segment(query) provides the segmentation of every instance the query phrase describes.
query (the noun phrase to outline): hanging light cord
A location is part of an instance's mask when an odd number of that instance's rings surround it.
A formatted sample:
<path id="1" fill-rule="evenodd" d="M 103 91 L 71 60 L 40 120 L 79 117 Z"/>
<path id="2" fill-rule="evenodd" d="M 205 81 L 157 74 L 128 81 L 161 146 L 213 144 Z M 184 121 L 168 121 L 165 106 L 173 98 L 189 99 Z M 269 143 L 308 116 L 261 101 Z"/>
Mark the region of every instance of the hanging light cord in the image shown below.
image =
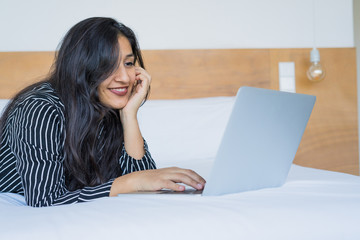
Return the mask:
<path id="1" fill-rule="evenodd" d="M 313 17 L 312 15 L 313 19 L 313 49 L 316 49 L 316 19 L 317 21 L 316 16 L 316 0 L 312 0 L 313 4 Z"/>

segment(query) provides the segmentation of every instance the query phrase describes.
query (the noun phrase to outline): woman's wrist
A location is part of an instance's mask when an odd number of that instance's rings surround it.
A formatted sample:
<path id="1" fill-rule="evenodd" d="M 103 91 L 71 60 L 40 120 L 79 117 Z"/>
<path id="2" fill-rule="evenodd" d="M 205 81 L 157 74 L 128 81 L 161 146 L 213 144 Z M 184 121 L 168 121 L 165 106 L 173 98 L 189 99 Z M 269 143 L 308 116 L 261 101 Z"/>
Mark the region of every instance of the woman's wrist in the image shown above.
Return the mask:
<path id="1" fill-rule="evenodd" d="M 126 124 L 128 123 L 126 122 L 131 122 L 135 120 L 137 123 L 137 110 L 124 109 L 120 109 L 119 111 L 120 115 L 120 119 L 123 125 Z"/>
<path id="2" fill-rule="evenodd" d="M 117 194 L 125 193 L 134 192 L 138 190 L 134 187 L 135 185 L 132 180 L 131 175 L 131 173 L 117 178 L 112 183 L 109 196 L 112 197 L 119 195 Z"/>

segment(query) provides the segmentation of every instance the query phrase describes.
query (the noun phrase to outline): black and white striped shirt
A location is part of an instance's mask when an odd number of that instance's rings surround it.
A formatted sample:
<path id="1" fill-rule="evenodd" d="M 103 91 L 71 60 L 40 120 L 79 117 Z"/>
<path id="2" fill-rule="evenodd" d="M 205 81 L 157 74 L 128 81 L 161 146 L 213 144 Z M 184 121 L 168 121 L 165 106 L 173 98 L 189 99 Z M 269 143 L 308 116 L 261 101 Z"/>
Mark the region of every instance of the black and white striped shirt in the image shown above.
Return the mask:
<path id="1" fill-rule="evenodd" d="M 109 196 L 111 186 L 114 180 L 112 179 L 105 183 L 94 187 L 87 187 L 74 191 L 68 191 L 65 183 L 64 164 L 65 125 L 64 110 L 64 106 L 49 83 L 44 83 L 39 86 L 28 93 L 17 103 L 8 116 L 1 138 L 0 153 L 0 192 L 10 192 L 23 194 L 28 205 L 37 207 L 76 203 L 89 201 L 95 199 Z M 141 160 L 136 160 L 127 154 L 124 145 L 119 162 L 122 171 L 122 175 L 135 171 L 156 168 L 153 160 L 144 141 L 145 154 Z"/>

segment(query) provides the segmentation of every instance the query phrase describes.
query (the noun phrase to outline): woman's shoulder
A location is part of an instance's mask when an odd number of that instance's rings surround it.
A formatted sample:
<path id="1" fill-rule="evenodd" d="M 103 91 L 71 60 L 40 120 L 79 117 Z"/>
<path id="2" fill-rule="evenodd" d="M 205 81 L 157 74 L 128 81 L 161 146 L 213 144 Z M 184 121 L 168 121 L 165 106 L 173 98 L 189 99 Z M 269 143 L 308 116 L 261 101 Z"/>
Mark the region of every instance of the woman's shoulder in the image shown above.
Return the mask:
<path id="1" fill-rule="evenodd" d="M 52 108 L 57 111 L 61 114 L 63 118 L 64 106 L 62 102 L 56 93 L 56 92 L 49 82 L 44 82 L 34 86 L 33 88 L 26 92 L 16 100 L 15 104 L 14 102 L 13 110 L 20 109 L 27 109 L 34 106 L 45 106 L 49 108 Z"/>
<path id="2" fill-rule="evenodd" d="M 38 100 L 43 101 L 47 101 L 54 104 L 59 105 L 63 105 L 62 103 L 51 84 L 47 82 L 44 82 L 40 84 L 35 86 L 27 92 L 22 96 L 20 97 L 19 102 L 28 101 L 36 101 Z"/>

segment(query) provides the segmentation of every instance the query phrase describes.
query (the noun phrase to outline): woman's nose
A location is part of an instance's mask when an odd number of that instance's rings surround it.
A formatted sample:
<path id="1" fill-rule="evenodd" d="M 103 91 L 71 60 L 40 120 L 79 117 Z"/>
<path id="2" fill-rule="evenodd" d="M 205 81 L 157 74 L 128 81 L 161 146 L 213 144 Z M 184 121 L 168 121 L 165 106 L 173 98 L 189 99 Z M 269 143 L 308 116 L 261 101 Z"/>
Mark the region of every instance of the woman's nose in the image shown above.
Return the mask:
<path id="1" fill-rule="evenodd" d="M 126 82 L 126 83 L 130 82 L 130 78 L 129 74 L 126 69 L 127 68 L 121 67 L 120 67 L 115 74 L 115 81 L 122 82 Z"/>

